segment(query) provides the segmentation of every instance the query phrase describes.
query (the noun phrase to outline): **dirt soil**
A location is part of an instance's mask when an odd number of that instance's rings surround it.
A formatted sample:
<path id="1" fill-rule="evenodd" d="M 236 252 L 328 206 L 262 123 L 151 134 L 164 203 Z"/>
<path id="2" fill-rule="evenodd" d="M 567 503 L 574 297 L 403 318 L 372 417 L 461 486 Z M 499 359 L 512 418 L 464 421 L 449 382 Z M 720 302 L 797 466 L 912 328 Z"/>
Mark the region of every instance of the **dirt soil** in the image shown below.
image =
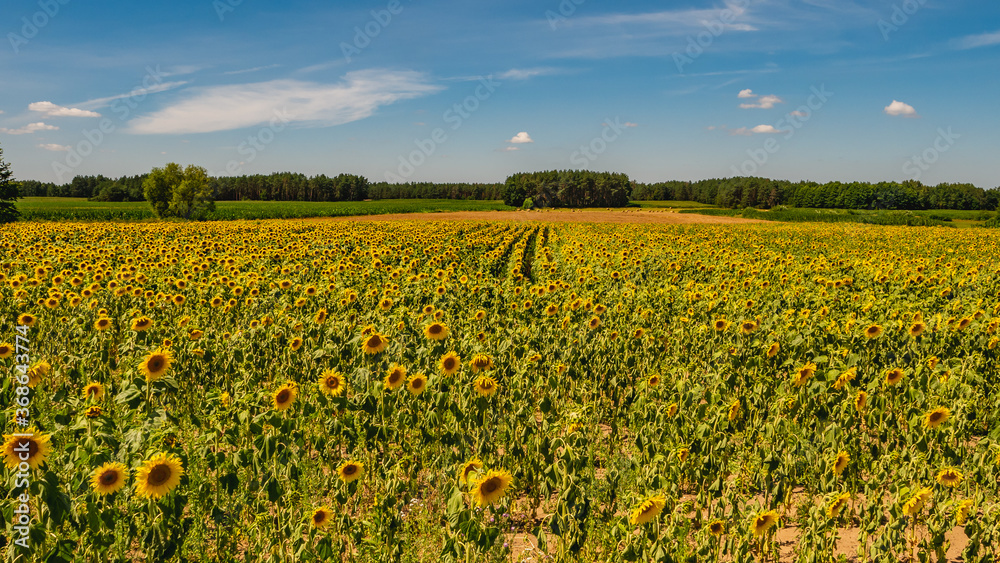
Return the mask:
<path id="1" fill-rule="evenodd" d="M 714 224 L 763 223 L 763 221 L 732 217 L 712 216 L 664 211 L 636 210 L 587 210 L 529 211 L 480 211 L 392 214 L 343 217 L 327 217 L 299 219 L 299 221 L 450 221 L 458 220 L 479 221 L 551 222 L 600 223 L 636 224 Z"/>

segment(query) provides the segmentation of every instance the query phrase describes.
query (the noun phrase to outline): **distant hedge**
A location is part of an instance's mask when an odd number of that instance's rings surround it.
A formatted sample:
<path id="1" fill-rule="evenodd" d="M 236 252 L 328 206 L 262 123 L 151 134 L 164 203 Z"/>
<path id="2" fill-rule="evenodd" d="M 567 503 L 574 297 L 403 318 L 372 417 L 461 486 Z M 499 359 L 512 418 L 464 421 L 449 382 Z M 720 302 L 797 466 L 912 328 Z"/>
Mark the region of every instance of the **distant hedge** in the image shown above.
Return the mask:
<path id="1" fill-rule="evenodd" d="M 515 174 L 507 178 L 503 191 L 503 199 L 507 205 L 520 207 L 526 199 L 531 198 L 535 207 L 622 207 L 628 205 L 632 190 L 632 182 L 626 174 L 617 173 L 565 170 Z"/>

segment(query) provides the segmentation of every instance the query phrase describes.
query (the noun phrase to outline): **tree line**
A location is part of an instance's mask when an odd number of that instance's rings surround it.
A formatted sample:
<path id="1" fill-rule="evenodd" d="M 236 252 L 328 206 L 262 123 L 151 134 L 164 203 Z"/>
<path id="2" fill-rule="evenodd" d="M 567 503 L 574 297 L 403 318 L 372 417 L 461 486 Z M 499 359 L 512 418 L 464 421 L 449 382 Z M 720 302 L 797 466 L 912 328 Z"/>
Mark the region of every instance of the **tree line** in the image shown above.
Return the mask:
<path id="1" fill-rule="evenodd" d="M 910 210 L 933 209 L 994 210 L 1000 203 L 1000 187 L 987 190 L 967 183 L 943 183 L 932 186 L 916 181 L 871 183 L 865 182 L 794 182 L 753 177 L 736 177 L 692 182 L 676 181 L 634 185 L 632 200 L 668 200 L 691 201 L 731 208 L 757 207 L 768 208 L 780 205 L 796 207 L 853 209 L 887 209 Z"/>
<path id="2" fill-rule="evenodd" d="M 503 197 L 505 204 L 513 206 L 562 207 L 620 207 L 628 205 L 633 187 L 633 183 L 626 174 L 580 170 L 564 170 L 514 174 L 506 179 L 503 191 Z M 531 200 L 529 206 L 527 200 Z"/>

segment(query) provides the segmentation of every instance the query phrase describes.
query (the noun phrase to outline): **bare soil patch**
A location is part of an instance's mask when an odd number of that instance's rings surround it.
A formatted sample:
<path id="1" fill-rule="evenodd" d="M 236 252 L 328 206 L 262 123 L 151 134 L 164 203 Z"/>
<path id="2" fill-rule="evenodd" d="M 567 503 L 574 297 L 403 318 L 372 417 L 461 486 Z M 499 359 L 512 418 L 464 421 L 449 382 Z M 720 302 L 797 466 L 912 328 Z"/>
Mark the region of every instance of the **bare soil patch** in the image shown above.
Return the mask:
<path id="1" fill-rule="evenodd" d="M 763 221 L 732 217 L 712 216 L 664 211 L 642 210 L 588 210 L 508 211 L 475 211 L 432 213 L 415 213 L 336 217 L 305 218 L 297 220 L 322 222 L 331 221 L 427 221 L 493 221 L 538 222 L 608 223 L 627 224 L 712 224 L 765 223 Z"/>

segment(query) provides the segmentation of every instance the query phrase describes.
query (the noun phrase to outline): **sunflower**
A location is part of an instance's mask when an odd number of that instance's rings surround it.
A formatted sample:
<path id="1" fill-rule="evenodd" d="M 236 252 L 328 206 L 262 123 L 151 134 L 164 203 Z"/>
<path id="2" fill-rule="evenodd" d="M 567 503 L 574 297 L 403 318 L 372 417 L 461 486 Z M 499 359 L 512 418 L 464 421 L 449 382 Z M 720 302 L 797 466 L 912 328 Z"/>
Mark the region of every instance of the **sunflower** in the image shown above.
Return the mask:
<path id="1" fill-rule="evenodd" d="M 482 310 L 478 310 L 474 316 L 474 319 L 478 321 L 484 320 L 486 316 L 486 312 Z"/>
<path id="2" fill-rule="evenodd" d="M 660 377 L 658 374 L 654 374 L 649 376 L 647 380 L 647 384 L 651 387 L 653 387 L 657 386 L 660 382 Z"/>
<path id="3" fill-rule="evenodd" d="M 363 344 L 363 350 L 365 354 L 372 355 L 382 352 L 387 347 L 387 341 L 386 337 L 377 332 L 372 332 L 365 340 Z"/>
<path id="4" fill-rule="evenodd" d="M 871 339 L 879 337 L 883 332 L 882 327 L 876 324 L 873 324 L 866 328 L 864 333 L 867 338 Z"/>
<path id="5" fill-rule="evenodd" d="M 963 330 L 968 327 L 972 323 L 972 319 L 968 317 L 963 317 L 965 318 L 960 319 L 956 327 L 957 330 Z"/>
<path id="6" fill-rule="evenodd" d="M 159 453 L 143 463 L 137 470 L 135 485 L 136 493 L 141 496 L 156 499 L 164 496 L 179 484 L 184 471 L 181 461 L 175 454 Z"/>
<path id="7" fill-rule="evenodd" d="M 592 330 L 597 328 L 601 326 L 601 320 L 599 317 L 595 316 L 588 321 L 588 328 Z"/>
<path id="8" fill-rule="evenodd" d="M 708 530 L 711 535 L 717 537 L 722 535 L 725 531 L 725 524 L 723 520 L 717 519 L 708 524 Z"/>
<path id="9" fill-rule="evenodd" d="M 677 450 L 676 454 L 681 463 L 684 463 L 689 456 L 690 452 L 689 448 L 684 447 Z"/>
<path id="10" fill-rule="evenodd" d="M 481 371 L 487 371 L 493 369 L 494 365 L 491 357 L 483 354 L 479 354 L 474 356 L 470 363 L 473 373 L 478 373 Z"/>
<path id="11" fill-rule="evenodd" d="M 666 499 L 662 496 L 657 495 L 646 499 L 635 508 L 630 516 L 629 520 L 632 525 L 642 525 L 648 523 L 658 516 L 666 505 Z"/>
<path id="12" fill-rule="evenodd" d="M 449 334 L 449 330 L 447 326 L 439 322 L 434 322 L 425 327 L 424 332 L 425 337 L 432 340 L 444 340 Z"/>
<path id="13" fill-rule="evenodd" d="M 904 505 L 903 510 L 904 514 L 908 516 L 913 516 L 921 511 L 926 501 L 929 500 L 932 495 L 932 490 L 928 488 L 922 488 L 915 493 Z"/>
<path id="14" fill-rule="evenodd" d="M 127 479 L 128 471 L 125 465 L 119 463 L 109 462 L 95 469 L 91 478 L 91 486 L 98 494 L 105 495 L 113 494 L 124 486 Z"/>
<path id="15" fill-rule="evenodd" d="M 859 413 L 863 413 L 866 407 L 867 403 L 867 393 L 864 391 L 859 391 L 855 398 L 854 402 L 854 406 L 855 410 Z"/>
<path id="16" fill-rule="evenodd" d="M 889 385 L 896 385 L 901 382 L 905 375 L 905 373 L 902 369 L 898 368 L 894 368 L 887 371 L 885 377 L 885 382 Z"/>
<path id="17" fill-rule="evenodd" d="M 5 464 L 9 469 L 17 469 L 21 463 L 27 463 L 31 469 L 35 469 L 45 462 L 50 450 L 51 434 L 40 434 L 36 429 L 31 428 L 16 435 L 4 435 L 3 453 Z M 20 457 L 27 452 L 27 459 Z"/>
<path id="18" fill-rule="evenodd" d="M 727 417 L 730 422 L 734 421 L 740 416 L 741 410 L 741 405 L 740 400 L 736 399 L 729 405 L 728 409 L 728 413 Z"/>
<path id="19" fill-rule="evenodd" d="M 847 493 L 840 493 L 827 507 L 827 512 L 828 518 L 837 518 L 842 510 L 850 499 L 850 495 Z"/>
<path id="20" fill-rule="evenodd" d="M 160 348 L 146 356 L 142 363 L 139 366 L 140 371 L 145 375 L 147 381 L 150 382 L 161 379 L 169 369 L 173 360 L 171 352 Z"/>
<path id="21" fill-rule="evenodd" d="M 846 387 L 848 383 L 856 378 L 856 374 L 857 370 L 855 367 L 852 367 L 846 370 L 838 376 L 833 385 L 834 389 L 838 390 L 842 390 Z"/>
<path id="22" fill-rule="evenodd" d="M 473 498 L 478 505 L 482 507 L 493 504 L 500 500 L 509 486 L 512 480 L 511 474 L 502 470 L 491 470 L 471 481 L 472 491 Z"/>
<path id="23" fill-rule="evenodd" d="M 474 480 L 475 474 L 483 467 L 483 463 L 479 459 L 474 459 L 465 463 L 459 468 L 458 475 L 460 483 L 464 485 L 470 485 Z"/>
<path id="24" fill-rule="evenodd" d="M 797 372 L 793 380 L 794 387 L 802 387 L 808 380 L 814 376 L 817 367 L 815 363 L 808 362 L 796 371 Z"/>
<path id="25" fill-rule="evenodd" d="M 104 317 L 100 317 L 93 323 L 93 329 L 102 331 L 107 329 L 111 326 L 112 322 L 110 318 Z"/>
<path id="26" fill-rule="evenodd" d="M 34 325 L 37 319 L 34 315 L 28 313 L 24 313 L 17 317 L 17 324 L 21 326 L 26 326 L 30 327 Z"/>
<path id="27" fill-rule="evenodd" d="M 411 395 L 416 396 L 423 392 L 426 387 L 428 379 L 426 375 L 422 374 L 416 374 L 407 379 L 407 390 Z"/>
<path id="28" fill-rule="evenodd" d="M 304 342 L 301 337 L 296 337 L 292 339 L 289 345 L 289 348 L 294 351 L 296 351 L 301 348 Z"/>
<path id="29" fill-rule="evenodd" d="M 914 322 L 909 329 L 909 335 L 915 338 L 920 336 L 926 329 L 926 325 L 922 322 Z"/>
<path id="30" fill-rule="evenodd" d="M 5 359 L 10 357 L 14 353 L 15 347 L 9 343 L 5 342 L 0 342 L 0 359 Z"/>
<path id="31" fill-rule="evenodd" d="M 713 322 L 712 327 L 715 331 L 719 332 L 723 332 L 728 329 L 731 323 L 730 323 L 724 319 L 718 319 Z"/>
<path id="32" fill-rule="evenodd" d="M 762 536 L 768 532 L 773 527 L 779 524 L 779 518 L 777 512 L 773 510 L 760 513 L 760 514 L 755 517 L 752 523 L 752 531 L 755 536 Z"/>
<path id="33" fill-rule="evenodd" d="M 318 529 L 323 529 L 331 524 L 334 513 L 329 507 L 325 506 L 314 509 L 310 518 L 311 524 Z"/>
<path id="34" fill-rule="evenodd" d="M 346 462 L 339 467 L 337 471 L 339 478 L 346 483 L 352 482 L 362 477 L 364 473 L 364 465 L 359 462 L 351 460 Z"/>
<path id="35" fill-rule="evenodd" d="M 950 417 L 951 411 L 945 407 L 939 407 L 927 413 L 924 418 L 925 426 L 928 428 L 936 428 L 941 424 L 947 421 Z"/>
<path id="36" fill-rule="evenodd" d="M 328 313 L 327 309 L 323 308 L 323 309 L 318 310 L 314 317 L 314 322 L 317 324 L 321 324 L 325 323 L 326 319 L 327 319 Z"/>
<path id="37" fill-rule="evenodd" d="M 446 353 L 444 356 L 442 356 L 439 362 L 439 367 L 444 374 L 449 376 L 454 374 L 461 368 L 461 359 L 454 351 Z"/>
<path id="38" fill-rule="evenodd" d="M 390 368 L 384 380 L 385 387 L 390 390 L 394 390 L 398 388 L 406 382 L 406 378 L 407 372 L 406 368 L 397 364 L 393 364 Z"/>
<path id="39" fill-rule="evenodd" d="M 391 298 L 386 297 L 381 300 L 378 305 L 382 311 L 387 311 L 391 309 L 394 303 Z"/>
<path id="40" fill-rule="evenodd" d="M 770 345 L 767 350 L 766 354 L 768 358 L 772 358 L 780 352 L 780 347 L 779 343 L 775 342 Z"/>
<path id="41" fill-rule="evenodd" d="M 559 309 L 558 305 L 552 304 L 550 303 L 545 309 L 544 311 L 547 316 L 552 316 L 558 313 Z"/>
<path id="42" fill-rule="evenodd" d="M 676 403 L 671 403 L 667 408 L 667 416 L 672 418 L 676 415 L 679 409 L 678 404 Z"/>
<path id="43" fill-rule="evenodd" d="M 86 418 L 90 419 L 94 419 L 100 417 L 102 413 L 101 407 L 96 405 L 91 405 L 93 406 L 88 407 L 85 413 Z"/>
<path id="44" fill-rule="evenodd" d="M 28 370 L 27 374 L 29 378 L 28 387 L 35 388 L 40 383 L 42 382 L 44 376 L 47 376 L 51 371 L 51 364 L 44 360 L 37 363 Z"/>
<path id="45" fill-rule="evenodd" d="M 933 370 L 936 366 L 940 360 L 937 356 L 930 356 L 932 357 L 928 358 L 926 364 L 929 369 Z"/>
<path id="46" fill-rule="evenodd" d="M 834 461 L 833 470 L 836 475 L 841 475 L 848 465 L 851 459 L 849 455 L 846 451 L 840 451 L 837 455 Z"/>
<path id="47" fill-rule="evenodd" d="M 272 402 L 275 410 L 282 411 L 287 411 L 297 398 L 298 390 L 297 385 L 293 382 L 287 382 L 272 394 Z"/>
<path id="48" fill-rule="evenodd" d="M 321 392 L 326 395 L 336 397 L 342 395 L 346 389 L 346 385 L 343 374 L 337 371 L 331 369 L 323 372 L 318 381 L 318 385 Z"/>
<path id="49" fill-rule="evenodd" d="M 956 521 L 959 526 L 964 526 L 968 517 L 973 504 L 973 499 L 963 499 L 958 505 L 955 514 Z"/>
<path id="50" fill-rule="evenodd" d="M 745 321 L 741 323 L 740 328 L 742 334 L 747 335 L 751 333 L 758 328 L 757 327 L 756 323 L 751 321 Z"/>
<path id="51" fill-rule="evenodd" d="M 140 317 L 133 320 L 132 325 L 132 330 L 139 332 L 145 331 L 152 327 L 153 322 L 150 318 L 146 317 Z"/>
<path id="52" fill-rule="evenodd" d="M 104 397 L 105 393 L 105 389 L 103 385 L 97 382 L 90 382 L 83 388 L 83 396 L 88 399 L 98 401 Z"/>
<path id="53" fill-rule="evenodd" d="M 959 471 L 953 468 L 945 468 L 938 472 L 936 476 L 936 479 L 939 484 L 949 487 L 956 487 L 963 479 L 963 474 Z"/>
<path id="54" fill-rule="evenodd" d="M 498 383 L 491 377 L 483 375 L 476 379 L 474 383 L 474 388 L 481 397 L 488 397 L 494 394 L 498 389 Z"/>

